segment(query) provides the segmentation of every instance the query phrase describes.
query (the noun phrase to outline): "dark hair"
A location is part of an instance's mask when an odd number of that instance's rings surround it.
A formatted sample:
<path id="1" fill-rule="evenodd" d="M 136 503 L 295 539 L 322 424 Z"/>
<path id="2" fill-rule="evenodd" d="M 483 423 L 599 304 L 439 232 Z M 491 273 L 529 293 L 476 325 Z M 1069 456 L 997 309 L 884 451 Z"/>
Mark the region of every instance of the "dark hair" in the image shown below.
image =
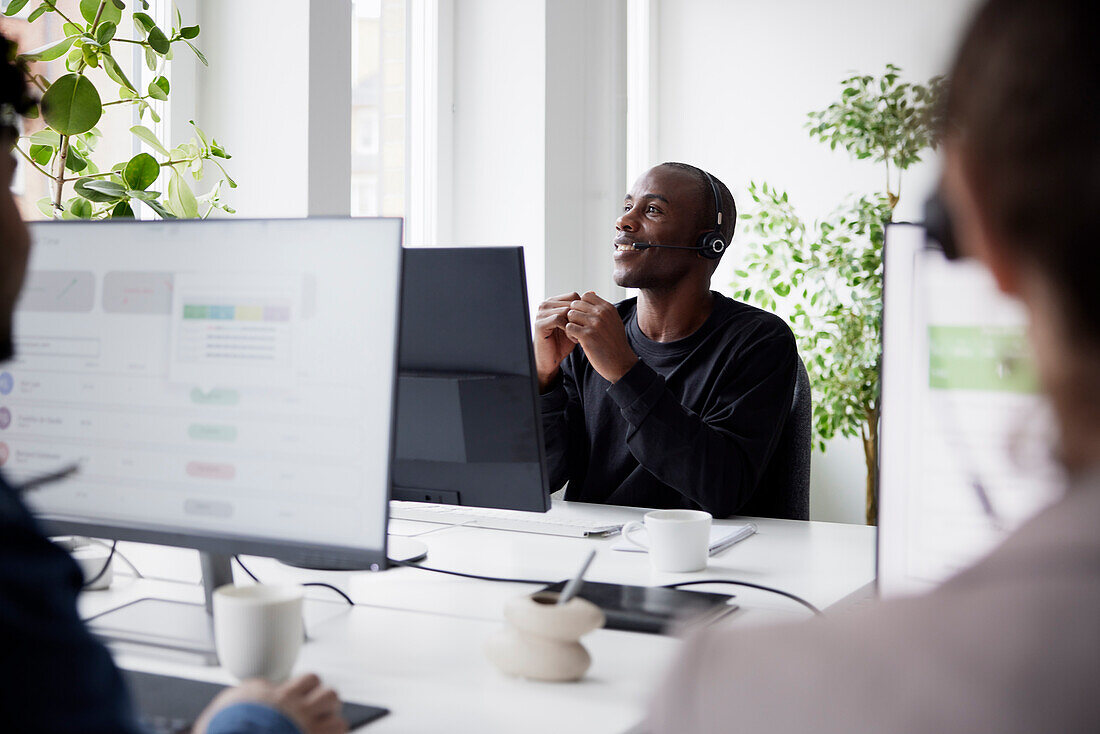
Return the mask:
<path id="1" fill-rule="evenodd" d="M 695 178 L 699 183 L 700 195 L 704 197 L 704 221 L 700 222 L 701 227 L 712 229 L 717 219 L 714 202 L 714 194 L 706 176 L 710 175 L 718 189 L 722 213 L 722 224 L 719 231 L 727 246 L 731 242 L 735 228 L 737 215 L 735 202 L 731 193 L 724 183 L 714 176 L 693 165 L 679 162 L 666 162 L 659 165 L 683 171 Z"/>
<path id="2" fill-rule="evenodd" d="M 1035 267 L 1055 285 L 1071 327 L 1086 334 L 1091 343 L 1100 345 L 1100 258 L 1095 254 L 1100 233 L 1100 47 L 1095 38 L 1100 25 L 1100 5 L 1094 0 L 989 0 L 978 12 L 966 34 L 951 73 L 946 105 L 947 135 L 957 140 L 965 171 L 987 223 L 1013 254 Z"/>
<path id="3" fill-rule="evenodd" d="M 15 44 L 0 34 L 0 103 L 0 128 L 15 129 L 17 116 L 25 115 L 34 105 L 34 101 L 28 93 L 24 72 L 15 62 L 17 50 Z"/>

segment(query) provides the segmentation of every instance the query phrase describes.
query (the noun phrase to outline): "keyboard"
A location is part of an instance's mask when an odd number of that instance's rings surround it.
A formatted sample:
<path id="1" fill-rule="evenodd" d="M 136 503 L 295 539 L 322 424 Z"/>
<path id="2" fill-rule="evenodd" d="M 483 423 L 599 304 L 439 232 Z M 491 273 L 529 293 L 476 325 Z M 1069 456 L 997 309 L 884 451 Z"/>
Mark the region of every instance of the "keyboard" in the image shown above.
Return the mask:
<path id="1" fill-rule="evenodd" d="M 590 520 L 561 518 L 542 513 L 414 502 L 390 500 L 390 518 L 456 525 L 465 525 L 483 528 L 572 537 L 604 537 L 614 535 L 621 531 L 623 524 Z"/>

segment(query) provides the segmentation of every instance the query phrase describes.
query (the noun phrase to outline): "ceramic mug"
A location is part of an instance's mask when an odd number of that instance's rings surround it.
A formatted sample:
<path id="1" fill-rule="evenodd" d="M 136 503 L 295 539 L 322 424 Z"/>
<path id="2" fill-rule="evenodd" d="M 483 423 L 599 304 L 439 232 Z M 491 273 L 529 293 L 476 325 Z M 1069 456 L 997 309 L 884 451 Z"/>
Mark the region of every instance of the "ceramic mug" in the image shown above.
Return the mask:
<path id="1" fill-rule="evenodd" d="M 679 573 L 705 570 L 709 554 L 709 545 L 712 517 L 708 512 L 693 510 L 673 509 L 651 511 L 644 516 L 644 525 L 648 536 L 648 544 L 631 537 L 632 533 L 642 528 L 643 524 L 635 521 L 626 524 L 621 531 L 624 540 L 648 551 L 653 566 L 657 571 Z"/>
<path id="2" fill-rule="evenodd" d="M 238 679 L 261 678 L 278 683 L 288 677 L 297 658 L 304 636 L 303 618 L 302 614 L 304 591 L 300 586 L 285 586 L 258 584 L 246 586 L 235 586 L 231 584 L 217 588 L 213 595 L 215 646 L 221 664 Z"/>

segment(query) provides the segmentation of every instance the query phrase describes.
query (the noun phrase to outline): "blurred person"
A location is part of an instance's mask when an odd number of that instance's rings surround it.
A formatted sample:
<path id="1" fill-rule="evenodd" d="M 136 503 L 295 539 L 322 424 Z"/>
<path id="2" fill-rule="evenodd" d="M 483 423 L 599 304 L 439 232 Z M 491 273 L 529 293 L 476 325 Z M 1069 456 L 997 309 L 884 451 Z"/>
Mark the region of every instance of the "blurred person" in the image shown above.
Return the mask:
<path id="1" fill-rule="evenodd" d="M 987 265 L 1001 290 L 1019 299 L 1029 311 L 1031 340 L 1043 388 L 1056 410 L 1060 431 L 1060 456 L 1069 478 L 1064 497 L 1026 523 L 991 554 L 922 597 L 889 601 L 843 617 L 757 630 L 705 632 L 687 642 L 653 702 L 649 726 L 652 732 L 862 732 L 975 734 L 1100 732 L 1100 389 L 1100 262 L 1094 244 L 1100 232 L 1100 49 L 1094 37 L 1100 26 L 1100 6 L 1092 0 L 987 0 L 966 34 L 950 77 L 942 193 L 963 251 Z"/>
<path id="2" fill-rule="evenodd" d="M 534 349 L 551 489 L 555 491 L 567 482 L 566 500 L 658 508 L 702 509 L 721 519 L 736 514 L 805 519 L 807 511 L 786 487 L 786 467 L 774 461 L 791 409 L 799 362 L 793 333 L 781 318 L 710 290 L 711 279 L 733 234 L 737 208 L 727 187 L 705 171 L 684 163 L 662 163 L 637 179 L 615 224 L 614 279 L 619 286 L 639 289 L 639 295 L 614 305 L 592 292 L 562 294 L 540 304 L 534 326 Z"/>
<path id="3" fill-rule="evenodd" d="M 0 627 L 5 637 L 0 667 L 0 729 L 14 732 L 138 734 L 140 730 L 119 672 L 105 647 L 91 636 L 77 613 L 76 600 L 84 579 L 71 557 L 44 537 L 16 491 L 0 475 Z M 347 731 L 338 696 L 310 673 L 278 685 L 254 679 L 219 693 L 200 717 L 193 731 L 198 734 L 334 734 Z M 28 97 L 23 72 L 13 64 L 15 46 L 0 35 L 0 281 L 0 360 L 12 357 L 12 314 L 23 284 L 30 246 L 29 232 L 20 218 L 10 187 L 16 164 L 12 151 L 18 137 L 19 117 L 33 107 L 34 101 Z"/>

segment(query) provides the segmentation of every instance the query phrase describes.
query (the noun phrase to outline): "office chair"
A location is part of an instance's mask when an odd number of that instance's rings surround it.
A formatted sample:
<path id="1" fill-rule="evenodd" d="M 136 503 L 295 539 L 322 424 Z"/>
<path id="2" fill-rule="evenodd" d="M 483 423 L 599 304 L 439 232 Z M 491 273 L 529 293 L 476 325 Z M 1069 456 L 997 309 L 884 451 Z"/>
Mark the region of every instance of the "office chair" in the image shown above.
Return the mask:
<path id="1" fill-rule="evenodd" d="M 810 382 L 804 363 L 799 358 L 791 408 L 786 422 L 768 466 L 765 470 L 756 495 L 737 514 L 744 515 L 802 520 L 809 520 L 809 493 L 812 438 L 812 399 Z"/>

